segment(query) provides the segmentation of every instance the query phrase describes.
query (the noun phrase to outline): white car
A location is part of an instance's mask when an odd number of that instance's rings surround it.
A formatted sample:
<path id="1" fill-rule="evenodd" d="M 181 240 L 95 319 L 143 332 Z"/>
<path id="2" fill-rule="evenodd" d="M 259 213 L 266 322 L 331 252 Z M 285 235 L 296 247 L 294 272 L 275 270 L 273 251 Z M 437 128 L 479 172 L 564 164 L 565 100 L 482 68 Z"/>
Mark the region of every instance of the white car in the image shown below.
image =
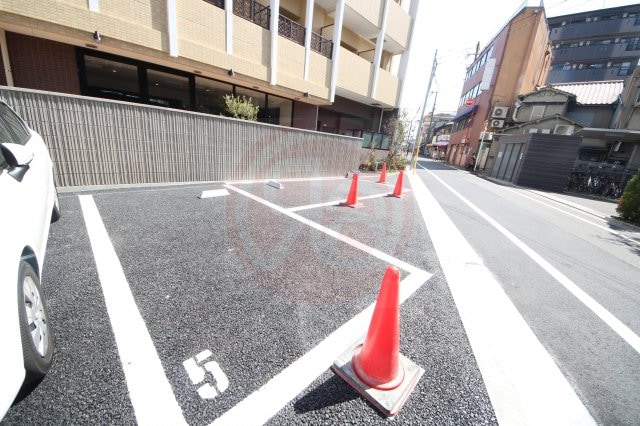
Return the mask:
<path id="1" fill-rule="evenodd" d="M 58 219 L 60 214 L 57 194 L 53 180 L 52 163 L 47 147 L 40 136 L 34 131 L 4 102 L 0 100 L 0 226 L 2 230 L 0 234 L 0 419 L 5 415 L 23 385 L 39 380 L 47 373 L 51 365 L 53 353 L 53 338 L 43 291 L 40 284 L 50 223 Z"/>

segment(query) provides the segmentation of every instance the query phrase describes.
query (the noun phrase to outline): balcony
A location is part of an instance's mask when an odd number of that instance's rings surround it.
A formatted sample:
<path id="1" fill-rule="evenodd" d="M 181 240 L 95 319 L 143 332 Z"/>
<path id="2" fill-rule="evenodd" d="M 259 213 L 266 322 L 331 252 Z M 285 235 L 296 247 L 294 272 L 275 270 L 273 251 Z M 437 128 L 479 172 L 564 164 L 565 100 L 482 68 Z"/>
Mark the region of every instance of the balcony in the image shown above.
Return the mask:
<path id="1" fill-rule="evenodd" d="M 301 25 L 282 15 L 279 16 L 278 31 L 279 35 L 287 38 L 292 41 L 304 46 L 306 29 Z"/>
<path id="2" fill-rule="evenodd" d="M 340 56 L 338 76 L 337 87 L 359 96 L 368 97 L 369 88 L 372 72 L 373 65 L 368 61 L 340 46 Z"/>
<path id="3" fill-rule="evenodd" d="M 234 0 L 233 7 L 233 13 L 238 16 L 250 21 L 268 30 L 270 29 L 270 7 L 261 5 L 254 0 Z M 298 44 L 304 46 L 306 30 L 305 27 L 282 15 L 278 16 L 278 34 Z M 310 49 L 328 58 L 331 58 L 333 47 L 333 42 L 324 38 L 317 34 L 312 32 Z M 204 0 L 220 7 L 224 7 L 224 0 Z"/>
<path id="4" fill-rule="evenodd" d="M 571 70 L 550 70 L 547 79 L 547 83 L 563 83 L 587 81 L 599 81 L 624 79 L 625 77 L 633 72 L 633 68 L 621 67 L 609 67 L 611 68 Z"/>
<path id="5" fill-rule="evenodd" d="M 233 5 L 233 13 L 238 16 L 250 21 L 268 30 L 270 27 L 270 11 L 269 7 L 260 4 L 253 0 L 234 0 Z"/>
<path id="6" fill-rule="evenodd" d="M 598 36 L 609 36 L 629 34 L 635 34 L 640 32 L 640 24 L 635 17 L 631 17 L 622 19 L 592 22 L 584 22 L 576 23 L 554 28 L 550 32 L 550 40 L 552 43 L 559 40 L 563 40 L 580 39 Z"/>
<path id="7" fill-rule="evenodd" d="M 310 45 L 311 50 L 315 51 L 326 57 L 330 59 L 332 58 L 333 45 L 332 41 L 324 38 L 316 33 L 312 32 L 311 39 L 311 47 Z"/>
<path id="8" fill-rule="evenodd" d="M 637 58 L 640 54 L 640 46 L 629 43 L 618 43 L 616 44 L 583 46 L 573 47 L 566 47 L 554 49 L 553 53 L 554 63 L 559 63 L 581 61 L 606 60 L 608 61 L 616 59 L 629 58 Z"/>

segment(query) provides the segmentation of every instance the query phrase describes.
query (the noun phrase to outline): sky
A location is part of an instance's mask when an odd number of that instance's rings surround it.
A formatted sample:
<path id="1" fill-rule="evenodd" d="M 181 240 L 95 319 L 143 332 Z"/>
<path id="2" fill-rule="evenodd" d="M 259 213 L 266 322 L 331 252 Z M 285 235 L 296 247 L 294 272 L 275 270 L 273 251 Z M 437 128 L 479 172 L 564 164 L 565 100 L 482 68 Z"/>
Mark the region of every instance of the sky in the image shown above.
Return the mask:
<path id="1" fill-rule="evenodd" d="M 434 54 L 437 48 L 437 69 L 426 104 L 425 114 L 431 112 L 435 101 L 435 113 L 449 112 L 454 113 L 457 109 L 467 66 L 471 64 L 477 43 L 480 42 L 480 51 L 484 48 L 518 10 L 526 4 L 530 6 L 540 6 L 540 0 L 487 0 L 483 1 L 455 0 L 419 0 L 418 15 L 416 20 L 408 67 L 400 103 L 401 108 L 406 109 L 410 118 L 418 120 L 423 106 L 433 63 Z M 550 17 L 639 3 L 640 1 L 608 0 L 544 0 L 546 15 Z"/>

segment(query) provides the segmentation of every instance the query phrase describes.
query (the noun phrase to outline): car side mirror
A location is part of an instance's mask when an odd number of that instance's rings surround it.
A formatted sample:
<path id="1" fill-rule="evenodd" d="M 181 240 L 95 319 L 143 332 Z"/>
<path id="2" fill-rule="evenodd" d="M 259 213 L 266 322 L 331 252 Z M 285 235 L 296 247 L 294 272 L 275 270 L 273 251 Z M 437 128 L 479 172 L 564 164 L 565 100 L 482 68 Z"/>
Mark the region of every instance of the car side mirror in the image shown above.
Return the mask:
<path id="1" fill-rule="evenodd" d="M 29 169 L 29 165 L 33 159 L 34 155 L 32 151 L 24 146 L 12 143 L 0 143 L 0 150 L 8 165 L 8 174 L 19 182 L 21 182 L 24 176 Z"/>

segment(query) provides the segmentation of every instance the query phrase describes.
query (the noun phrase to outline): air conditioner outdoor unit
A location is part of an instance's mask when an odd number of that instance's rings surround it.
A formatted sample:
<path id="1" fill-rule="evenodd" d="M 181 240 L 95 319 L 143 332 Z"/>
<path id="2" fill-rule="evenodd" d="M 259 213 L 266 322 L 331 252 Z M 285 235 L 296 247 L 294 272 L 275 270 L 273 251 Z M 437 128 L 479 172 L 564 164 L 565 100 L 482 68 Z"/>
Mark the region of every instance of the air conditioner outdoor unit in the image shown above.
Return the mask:
<path id="1" fill-rule="evenodd" d="M 494 128 L 501 128 L 504 126 L 505 120 L 497 119 L 492 119 L 491 122 L 491 127 Z"/>
<path id="2" fill-rule="evenodd" d="M 493 133 L 491 132 L 482 132 L 481 131 L 479 140 L 482 141 L 492 141 L 493 137 Z"/>
<path id="3" fill-rule="evenodd" d="M 571 135 L 573 134 L 574 126 L 570 125 L 556 125 L 555 129 L 554 130 L 554 134 L 563 135 Z"/>
<path id="4" fill-rule="evenodd" d="M 508 111 L 508 107 L 497 106 L 493 108 L 492 114 L 492 118 L 495 118 L 502 119 L 506 118 Z"/>

